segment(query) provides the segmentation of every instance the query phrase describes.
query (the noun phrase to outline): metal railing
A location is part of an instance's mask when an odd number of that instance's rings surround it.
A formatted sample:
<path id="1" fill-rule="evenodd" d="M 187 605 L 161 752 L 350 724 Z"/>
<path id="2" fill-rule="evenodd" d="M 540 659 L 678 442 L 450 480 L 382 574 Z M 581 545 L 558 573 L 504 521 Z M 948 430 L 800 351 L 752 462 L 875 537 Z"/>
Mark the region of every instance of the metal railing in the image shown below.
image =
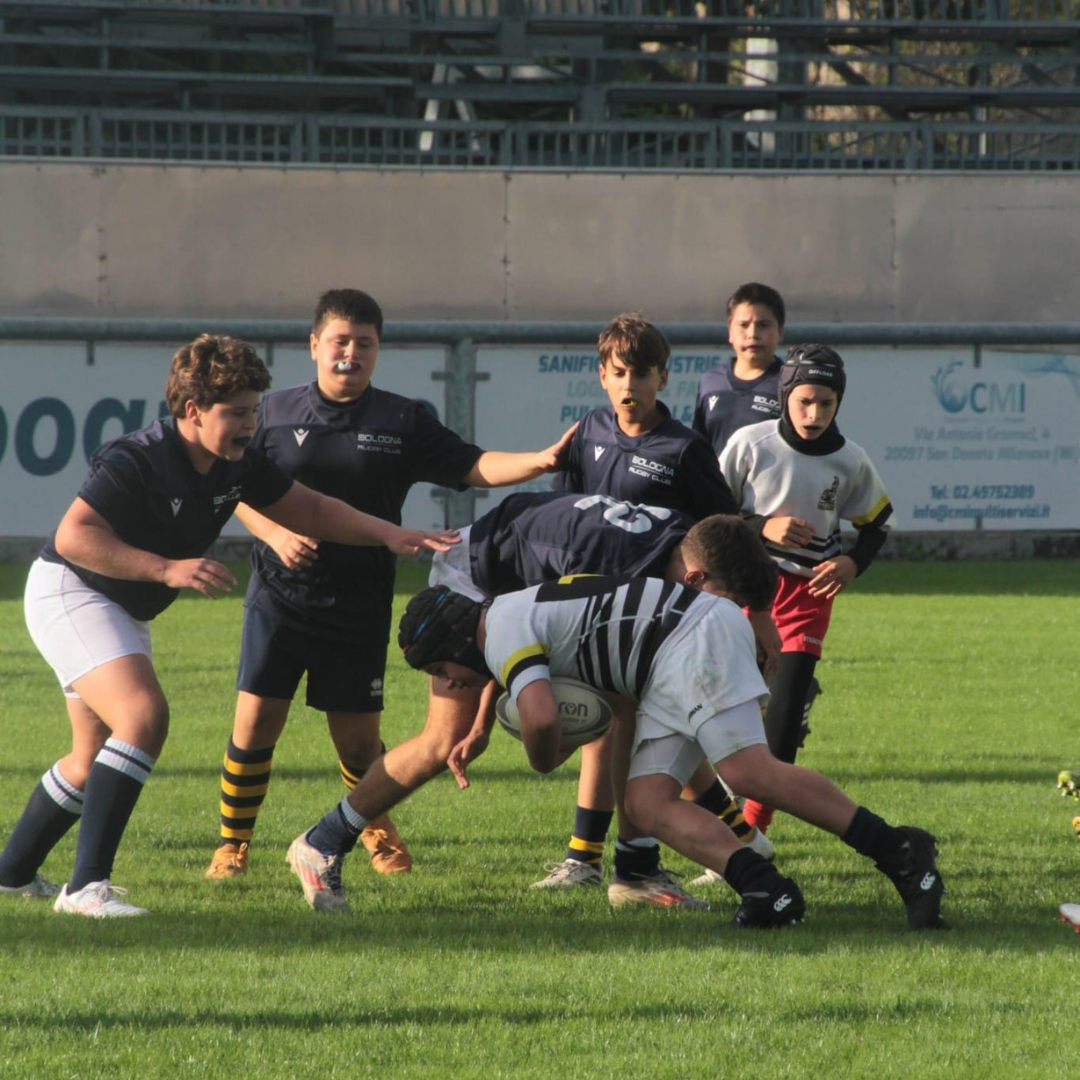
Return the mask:
<path id="1" fill-rule="evenodd" d="M 1074 124 L 928 121 L 718 121 L 577 123 L 421 121 L 323 115 L 120 110 L 0 105 L 0 157 L 54 159 L 102 159 L 353 167 L 675 171 L 847 171 L 851 170 L 952 171 L 1074 171 L 1080 168 L 1080 126 Z"/>

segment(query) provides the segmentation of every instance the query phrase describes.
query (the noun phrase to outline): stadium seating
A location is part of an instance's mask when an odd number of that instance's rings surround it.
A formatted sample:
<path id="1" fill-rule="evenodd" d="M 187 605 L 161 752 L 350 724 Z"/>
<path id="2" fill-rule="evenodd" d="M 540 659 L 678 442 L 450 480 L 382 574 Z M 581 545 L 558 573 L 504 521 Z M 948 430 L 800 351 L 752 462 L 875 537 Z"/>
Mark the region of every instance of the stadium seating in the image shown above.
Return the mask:
<path id="1" fill-rule="evenodd" d="M 0 152 L 4 155 L 511 167 L 709 169 L 1075 169 L 1078 163 L 1080 5 L 1074 0 L 170 0 L 0 0 Z"/>

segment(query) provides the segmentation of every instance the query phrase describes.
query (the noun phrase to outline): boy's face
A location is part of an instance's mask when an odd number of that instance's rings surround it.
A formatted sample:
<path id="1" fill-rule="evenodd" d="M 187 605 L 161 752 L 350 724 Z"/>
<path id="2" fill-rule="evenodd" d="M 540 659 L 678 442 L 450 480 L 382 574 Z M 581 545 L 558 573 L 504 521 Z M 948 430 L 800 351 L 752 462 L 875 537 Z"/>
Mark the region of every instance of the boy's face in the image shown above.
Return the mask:
<path id="1" fill-rule="evenodd" d="M 828 427 L 836 415 L 839 402 L 835 391 L 829 387 L 808 383 L 796 385 L 787 397 L 787 407 L 788 417 L 796 433 L 803 439 L 810 440 L 818 438 Z"/>
<path id="2" fill-rule="evenodd" d="M 424 671 L 449 690 L 468 689 L 481 689 L 490 681 L 490 677 L 454 661 L 435 661 L 425 667 Z"/>
<path id="3" fill-rule="evenodd" d="M 216 458 L 232 461 L 240 461 L 254 433 L 256 426 L 256 412 L 261 395 L 256 391 L 250 390 L 241 392 L 224 402 L 218 403 L 206 409 L 201 409 L 191 400 L 186 403 L 185 417 L 199 461 L 208 462 Z"/>
<path id="4" fill-rule="evenodd" d="M 774 360 L 776 351 L 783 339 L 783 330 L 772 311 L 766 305 L 743 302 L 735 307 L 728 322 L 729 340 L 741 364 L 764 369 Z"/>
<path id="5" fill-rule="evenodd" d="M 375 327 L 371 324 L 353 323 L 346 319 L 334 317 L 327 321 L 319 334 L 310 336 L 311 357 L 317 366 L 317 380 L 320 391 L 329 399 L 337 401 L 349 401 L 358 398 L 368 387 L 376 366 L 380 339 Z"/>
<path id="6" fill-rule="evenodd" d="M 648 423 L 655 418 L 657 395 L 667 386 L 668 372 L 654 367 L 642 369 L 629 366 L 618 353 L 613 353 L 606 361 L 602 362 L 599 370 L 601 385 L 605 389 L 620 425 L 624 428 L 633 427 Z"/>

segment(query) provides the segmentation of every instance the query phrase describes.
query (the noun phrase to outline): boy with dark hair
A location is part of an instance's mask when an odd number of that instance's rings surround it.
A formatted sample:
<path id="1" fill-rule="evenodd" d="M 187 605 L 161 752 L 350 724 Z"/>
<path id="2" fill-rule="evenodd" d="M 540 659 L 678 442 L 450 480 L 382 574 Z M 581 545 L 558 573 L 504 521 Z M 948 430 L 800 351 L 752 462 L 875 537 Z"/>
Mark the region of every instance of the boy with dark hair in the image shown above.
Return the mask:
<path id="1" fill-rule="evenodd" d="M 735 354 L 730 360 L 721 362 L 700 379 L 692 427 L 710 441 L 716 455 L 720 455 L 731 436 L 738 428 L 780 416 L 777 386 L 781 364 L 775 353 L 783 340 L 785 320 L 785 304 L 779 292 L 767 285 L 752 282 L 740 286 L 727 301 L 726 310 L 729 341 Z"/>
<path id="2" fill-rule="evenodd" d="M 181 588 L 193 588 L 212 598 L 236 585 L 228 567 L 204 556 L 241 499 L 262 509 L 268 519 L 344 544 L 386 546 L 398 554 L 416 554 L 422 547 L 443 550 L 454 534 L 414 531 L 360 512 L 294 482 L 257 450 L 249 450 L 260 393 L 270 385 L 268 370 L 251 346 L 237 339 L 204 335 L 175 354 L 165 391 L 171 416 L 99 447 L 78 495 L 30 569 L 24 598 L 30 635 L 57 676 L 65 696 L 72 729 L 72 749 L 43 775 L 0 855 L 0 893 L 54 899 L 56 911 L 98 918 L 140 916 L 146 911 L 122 899 L 127 891 L 111 884 L 114 859 L 128 821 L 166 740 L 170 712 L 152 664 L 149 623 L 175 600 Z M 74 871 L 61 890 L 38 873 L 52 847 L 81 819 Z"/>
<path id="3" fill-rule="evenodd" d="M 560 489 L 679 510 L 696 520 L 716 513 L 729 514 L 738 510 L 706 440 L 672 417 L 657 395 L 667 386 L 670 345 L 661 331 L 635 311 L 616 316 L 598 336 L 599 377 L 610 404 L 590 411 L 581 421 L 570 445 L 566 469 L 555 481 Z M 601 863 L 604 843 L 617 807 L 610 776 L 615 733 L 611 731 L 582 750 L 575 824 L 563 862 L 548 864 L 548 874 L 533 887 L 544 888 L 602 884 Z M 672 903 L 672 896 L 689 905 L 694 901 L 660 866 L 660 848 L 653 838 L 634 835 L 627 821 L 616 844 L 614 884 L 608 889 L 612 902 Z M 705 765 L 696 780 L 694 790 L 748 842 L 755 839 L 735 804 Z M 764 660 L 779 650 L 774 628 L 756 622 Z"/>
<path id="4" fill-rule="evenodd" d="M 402 619 L 398 639 L 407 663 L 449 687 L 482 687 L 494 678 L 508 690 L 520 716 L 523 745 L 534 770 L 548 773 L 569 756 L 560 746 L 561 723 L 551 680 L 558 675 L 584 681 L 606 696 L 618 713 L 632 706 L 637 723 L 625 787 L 629 815 L 678 851 L 722 875 L 741 898 L 734 922 L 743 927 L 778 927 L 801 921 L 806 907 L 799 887 L 756 852 L 742 845 L 722 821 L 679 795 L 704 753 L 732 786 L 772 800 L 872 859 L 899 891 L 911 929 L 943 928 L 940 908 L 944 887 L 937 866 L 935 837 L 918 827 L 895 827 L 852 801 L 820 773 L 776 761 L 766 748 L 759 704 L 767 692 L 757 667 L 752 634 L 738 605 L 759 603 L 775 589 L 776 572 L 744 523 L 731 518 L 726 544 L 741 530 L 750 542 L 728 563 L 744 568 L 739 587 L 720 574 L 698 591 L 653 578 L 576 577 L 548 583 L 481 603 L 443 587 L 426 589 L 412 599 Z M 348 798 L 292 843 L 288 861 L 301 881 L 307 902 L 316 911 L 345 912 L 350 909 L 341 884 L 341 864 L 362 824 Z M 483 733 L 475 732 L 461 755 L 462 767 L 474 758 Z"/>
<path id="5" fill-rule="evenodd" d="M 744 427 L 733 435 L 721 456 L 721 467 L 745 514 L 758 530 L 780 570 L 780 584 L 772 610 L 783 644 L 778 670 L 770 682 L 771 696 L 764 721 L 770 749 L 780 761 L 794 762 L 800 742 L 800 728 L 835 597 L 845 585 L 866 570 L 885 541 L 894 516 L 889 497 L 866 451 L 841 435 L 835 420 L 847 384 L 843 361 L 835 351 L 824 345 L 803 345 L 789 352 L 778 382 L 782 411 L 780 419 Z M 771 820 L 772 809 L 750 800 L 743 806 L 746 819 L 764 832 Z M 854 547 L 842 554 L 840 520 L 852 521 L 858 532 Z"/>
<path id="6" fill-rule="evenodd" d="M 380 733 L 386 653 L 392 608 L 395 564 L 391 554 L 319 543 L 307 535 L 278 526 L 250 507 L 241 507 L 237 516 L 255 536 L 237 679 L 237 706 L 220 778 L 220 838 L 206 877 L 225 880 L 246 873 L 250 841 L 269 785 L 273 753 L 301 678 L 307 674 L 307 705 L 325 713 L 345 785 L 352 788 L 383 751 Z M 371 295 L 352 288 L 324 292 L 315 308 L 309 345 L 317 376 L 312 383 L 273 392 L 264 400 L 254 443 L 288 475 L 370 513 L 398 523 L 408 490 L 416 483 L 428 482 L 458 489 L 521 483 L 554 468 L 569 435 L 544 451 L 525 453 L 484 452 L 444 426 L 420 403 L 372 386 L 383 325 L 382 311 Z M 411 854 L 389 817 L 372 821 L 362 838 L 375 870 L 384 874 L 410 870 Z"/>

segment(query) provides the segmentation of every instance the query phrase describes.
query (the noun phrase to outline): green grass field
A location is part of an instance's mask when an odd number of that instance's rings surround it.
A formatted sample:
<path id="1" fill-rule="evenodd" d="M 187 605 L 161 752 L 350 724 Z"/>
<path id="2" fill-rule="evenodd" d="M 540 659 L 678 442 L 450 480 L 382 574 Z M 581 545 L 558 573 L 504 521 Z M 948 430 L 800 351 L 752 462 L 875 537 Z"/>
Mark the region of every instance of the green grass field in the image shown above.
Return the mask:
<path id="1" fill-rule="evenodd" d="M 47 905 L 6 898 L 0 906 L 0 1063 L 7 1078 L 337 1077 L 688 1078 L 1072 1078 L 1080 1061 L 1080 938 L 1056 919 L 1057 903 L 1080 899 L 1080 849 L 1069 824 L 1078 807 L 1053 791 L 1057 769 L 1078 765 L 1080 564 L 1015 562 L 880 564 L 839 601 L 819 675 L 823 686 L 802 762 L 831 774 L 852 796 L 897 823 L 919 823 L 938 834 L 952 932 L 912 935 L 891 885 L 866 862 L 834 839 L 784 817 L 770 830 L 782 869 L 800 881 L 809 906 L 804 925 L 777 933 L 740 932 L 730 925 L 736 894 L 712 885 L 712 912 L 611 911 L 600 890 L 558 895 L 529 890 L 547 860 L 561 859 L 573 815 L 575 761 L 546 778 L 529 772 L 519 745 L 497 732 L 466 793 L 444 776 L 394 812 L 417 860 L 413 874 L 380 878 L 357 856 L 345 866 L 353 917 L 316 917 L 283 860 L 289 840 L 339 800 L 342 790 L 322 717 L 298 705 L 280 745 L 246 880 L 211 884 L 201 879 L 216 839 L 217 772 L 231 723 L 242 601 L 184 598 L 156 622 L 156 662 L 172 706 L 172 735 L 128 830 L 113 876 L 152 917 L 99 923 L 56 916 Z M 0 567 L 0 837 L 6 836 L 36 780 L 67 749 L 67 724 L 58 688 L 23 628 L 20 596 L 25 567 Z M 394 656 L 388 676 L 386 742 L 408 737 L 422 722 L 426 685 Z M 45 875 L 63 882 L 72 863 L 72 836 L 47 861 Z M 419 566 L 401 573 L 399 603 L 419 586 Z M 693 875 L 695 868 L 671 854 L 668 865 Z"/>

